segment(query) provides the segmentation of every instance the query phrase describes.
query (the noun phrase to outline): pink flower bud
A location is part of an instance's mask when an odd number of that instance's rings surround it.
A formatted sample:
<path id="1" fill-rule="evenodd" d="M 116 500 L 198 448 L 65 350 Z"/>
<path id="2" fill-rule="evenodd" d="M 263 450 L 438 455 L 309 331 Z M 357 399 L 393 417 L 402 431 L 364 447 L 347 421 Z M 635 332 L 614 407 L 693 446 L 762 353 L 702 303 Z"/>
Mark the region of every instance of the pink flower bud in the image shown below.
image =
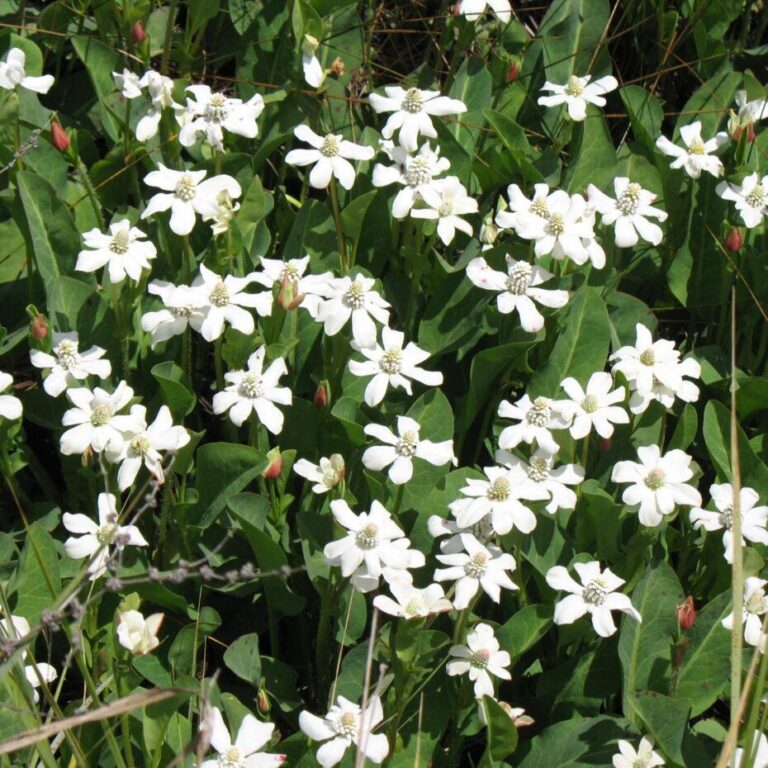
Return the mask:
<path id="1" fill-rule="evenodd" d="M 270 479 L 274 479 L 279 477 L 282 471 L 282 458 L 279 447 L 276 447 L 269 451 L 267 457 L 270 462 L 265 470 L 261 473 L 263 478 Z"/>
<path id="2" fill-rule="evenodd" d="M 31 334 L 36 339 L 41 340 L 46 338 L 48 331 L 48 326 L 46 317 L 42 314 L 38 314 L 33 320 L 31 324 Z"/>
<path id="3" fill-rule="evenodd" d="M 146 38 L 146 33 L 143 22 L 141 20 L 137 20 L 133 26 L 132 30 L 132 34 L 133 40 L 136 45 L 140 45 Z"/>
<path id="4" fill-rule="evenodd" d="M 696 612 L 692 596 L 688 596 L 682 605 L 676 605 L 675 612 L 678 623 L 682 630 L 688 630 L 694 625 L 696 618 Z"/>
<path id="5" fill-rule="evenodd" d="M 740 227 L 732 227 L 725 240 L 725 245 L 730 252 L 735 253 L 740 250 L 744 243 L 744 235 Z"/>
<path id="6" fill-rule="evenodd" d="M 54 147 L 61 152 L 64 152 L 68 150 L 70 146 L 70 140 L 68 135 L 60 123 L 54 121 L 51 125 L 51 141 Z"/>
<path id="7" fill-rule="evenodd" d="M 319 408 L 323 408 L 327 407 L 330 399 L 329 386 L 329 382 L 324 379 L 318 385 L 313 397 L 313 403 Z"/>

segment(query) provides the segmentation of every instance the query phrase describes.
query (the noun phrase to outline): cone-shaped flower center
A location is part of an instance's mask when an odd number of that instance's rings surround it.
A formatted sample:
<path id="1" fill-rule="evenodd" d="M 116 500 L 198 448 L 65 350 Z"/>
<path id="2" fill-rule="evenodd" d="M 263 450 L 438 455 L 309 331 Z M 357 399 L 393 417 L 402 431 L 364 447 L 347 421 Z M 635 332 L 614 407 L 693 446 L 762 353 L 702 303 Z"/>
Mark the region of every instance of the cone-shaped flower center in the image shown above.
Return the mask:
<path id="1" fill-rule="evenodd" d="M 179 180 L 175 188 L 174 193 L 176 197 L 185 202 L 191 201 L 196 196 L 196 184 L 189 174 L 184 174 Z"/>
<path id="2" fill-rule="evenodd" d="M 576 97 L 581 96 L 584 92 L 584 88 L 577 76 L 571 75 L 565 88 L 566 95 Z"/>
<path id="3" fill-rule="evenodd" d="M 353 712 L 344 712 L 336 723 L 335 729 L 338 734 L 344 736 L 351 738 L 355 738 L 357 736 L 358 728 L 357 715 Z"/>
<path id="4" fill-rule="evenodd" d="M 384 352 L 379 362 L 379 366 L 382 372 L 388 375 L 396 375 L 400 373 L 402 362 L 402 350 L 397 348 L 390 348 Z"/>
<path id="5" fill-rule="evenodd" d="M 483 577 L 487 569 L 487 564 L 488 556 L 483 552 L 478 552 L 471 557 L 464 567 L 465 573 L 471 578 L 479 579 Z"/>
<path id="6" fill-rule="evenodd" d="M 109 422 L 112 417 L 112 411 L 108 404 L 104 403 L 97 403 L 92 409 L 90 419 L 91 424 L 96 427 L 104 426 Z"/>
<path id="7" fill-rule="evenodd" d="M 531 407 L 526 416 L 527 422 L 538 427 L 543 427 L 547 425 L 549 421 L 551 413 L 550 403 L 549 399 L 542 397 L 537 397 L 533 402 Z"/>
<path id="8" fill-rule="evenodd" d="M 701 156 L 706 154 L 706 149 L 703 141 L 699 138 L 694 138 L 688 150 L 690 155 L 697 155 Z"/>
<path id="9" fill-rule="evenodd" d="M 507 291 L 514 295 L 524 295 L 530 286 L 532 278 L 532 269 L 531 265 L 523 262 L 518 262 L 510 271 L 505 283 Z"/>
<path id="10" fill-rule="evenodd" d="M 549 212 L 547 202 L 545 197 L 535 197 L 530 207 L 530 212 L 542 218 L 549 219 Z"/>
<path id="11" fill-rule="evenodd" d="M 401 105 L 402 109 L 405 111 L 413 114 L 421 112 L 424 101 L 421 91 L 417 88 L 409 88 L 406 92 Z"/>
<path id="12" fill-rule="evenodd" d="M 481 669 L 486 669 L 490 658 L 490 651 L 487 649 L 480 649 L 473 652 L 470 658 L 470 664 L 474 667 Z"/>
<path id="13" fill-rule="evenodd" d="M 396 450 L 399 455 L 410 458 L 414 456 L 416 452 L 418 443 L 418 434 L 412 431 L 406 431 L 398 441 L 396 445 Z"/>
<path id="14" fill-rule="evenodd" d="M 487 493 L 488 499 L 492 501 L 506 501 L 510 495 L 510 483 L 506 477 L 499 477 L 492 482 L 489 487 Z"/>
<path id="15" fill-rule="evenodd" d="M 124 255 L 129 250 L 130 240 L 130 233 L 128 229 L 120 229 L 113 237 L 109 247 L 112 252 L 118 255 Z"/>
<path id="16" fill-rule="evenodd" d="M 373 523 L 368 523 L 360 529 L 356 536 L 356 543 L 359 548 L 365 550 L 375 549 L 378 545 L 378 526 Z"/>
<path id="17" fill-rule="evenodd" d="M 170 307 L 169 310 L 175 317 L 190 317 L 193 311 L 192 307 L 188 305 L 184 306 L 176 307 Z"/>
<path id="18" fill-rule="evenodd" d="M 764 614 L 768 609 L 765 596 L 761 591 L 755 591 L 744 601 L 744 609 L 749 613 L 757 615 Z"/>
<path id="19" fill-rule="evenodd" d="M 228 289 L 224 282 L 219 282 L 211 291 L 209 295 L 209 301 L 213 306 L 224 307 L 230 303 L 230 294 Z"/>
<path id="20" fill-rule="evenodd" d="M 585 603 L 596 606 L 600 606 L 604 601 L 607 591 L 601 580 L 597 579 L 589 582 L 584 588 L 581 596 Z"/>
<path id="21" fill-rule="evenodd" d="M 151 447 L 150 443 L 146 436 L 142 435 L 138 435 L 132 439 L 130 444 L 133 451 L 140 456 L 144 456 L 147 454 Z"/>
<path id="22" fill-rule="evenodd" d="M 649 367 L 654 365 L 656 361 L 655 352 L 653 348 L 649 347 L 639 354 L 639 359 L 642 364 Z"/>
<path id="23" fill-rule="evenodd" d="M 100 545 L 105 546 L 111 545 L 115 538 L 118 528 L 118 526 L 114 523 L 107 523 L 100 526 L 95 533 L 96 538 Z"/>
<path id="24" fill-rule="evenodd" d="M 242 395 L 249 398 L 257 398 L 263 396 L 263 385 L 261 377 L 254 373 L 246 373 L 241 380 L 239 388 Z"/>
<path id="25" fill-rule="evenodd" d="M 63 367 L 69 368 L 75 365 L 79 362 L 78 343 L 65 338 L 59 344 L 55 351 L 59 361 Z"/>
<path id="26" fill-rule="evenodd" d="M 623 215 L 632 215 L 636 213 L 639 203 L 639 199 L 641 188 L 639 184 L 633 182 L 628 185 L 626 189 L 621 195 L 617 201 L 616 206 Z"/>
<path id="27" fill-rule="evenodd" d="M 725 529 L 730 530 L 732 529 L 733 517 L 733 505 L 728 505 L 720 514 L 720 519 L 722 524 Z"/>
<path id="28" fill-rule="evenodd" d="M 320 147 L 320 151 L 323 156 L 327 158 L 331 158 L 337 156 L 340 151 L 340 142 L 337 136 L 329 134 L 324 137 L 322 146 Z"/>
<path id="29" fill-rule="evenodd" d="M 344 303 L 351 309 L 361 309 L 364 305 L 364 299 L 366 292 L 365 286 L 359 280 L 354 280 L 349 286 L 343 298 Z"/>
<path id="30" fill-rule="evenodd" d="M 403 610 L 404 614 L 409 617 L 416 616 L 422 613 L 424 607 L 420 595 L 415 595 L 408 600 Z"/>
<path id="31" fill-rule="evenodd" d="M 530 461 L 528 471 L 528 477 L 535 482 L 540 483 L 548 479 L 552 461 L 542 456 L 533 456 Z"/>
<path id="32" fill-rule="evenodd" d="M 599 404 L 598 400 L 596 396 L 592 394 L 588 394 L 584 399 L 581 404 L 582 408 L 585 412 L 589 414 L 593 413 L 598 410 Z"/>
<path id="33" fill-rule="evenodd" d="M 553 213 L 548 220 L 547 229 L 548 234 L 557 237 L 565 231 L 565 220 L 561 213 Z"/>
<path id="34" fill-rule="evenodd" d="M 665 485 L 665 473 L 663 469 L 659 468 L 655 468 L 650 470 L 644 479 L 644 484 L 653 491 L 659 490 L 661 488 Z"/>
<path id="35" fill-rule="evenodd" d="M 227 98 L 221 94 L 217 93 L 212 95 L 206 110 L 206 115 L 209 120 L 213 122 L 220 123 L 226 120 L 229 111 L 228 107 Z"/>
<path id="36" fill-rule="evenodd" d="M 745 201 L 750 207 L 760 209 L 766 204 L 766 192 L 762 185 L 758 183 L 745 197 Z"/>
<path id="37" fill-rule="evenodd" d="M 432 177 L 431 168 L 431 162 L 429 157 L 424 155 L 419 155 L 409 162 L 405 175 L 405 179 L 408 185 L 412 187 L 416 187 L 420 185 L 429 183 Z"/>

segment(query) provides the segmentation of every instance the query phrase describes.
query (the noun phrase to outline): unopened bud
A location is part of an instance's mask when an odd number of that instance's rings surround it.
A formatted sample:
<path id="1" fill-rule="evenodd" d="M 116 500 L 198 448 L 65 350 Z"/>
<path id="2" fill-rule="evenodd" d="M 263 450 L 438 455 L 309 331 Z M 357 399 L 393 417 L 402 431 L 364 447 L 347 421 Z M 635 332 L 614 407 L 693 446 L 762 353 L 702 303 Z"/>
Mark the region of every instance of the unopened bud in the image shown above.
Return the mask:
<path id="1" fill-rule="evenodd" d="M 492 246 L 495 242 L 499 234 L 499 230 L 494 221 L 494 217 L 491 211 L 484 218 L 481 227 L 479 238 L 480 242 L 484 245 Z"/>
<path id="2" fill-rule="evenodd" d="M 264 689 L 260 687 L 258 694 L 257 701 L 257 705 L 259 712 L 263 715 L 267 715 L 270 711 L 271 707 L 271 703 L 269 697 L 267 693 Z"/>
<path id="3" fill-rule="evenodd" d="M 54 121 L 51 125 L 51 141 L 54 147 L 61 152 L 64 152 L 68 150 L 70 146 L 70 140 L 68 135 L 60 123 Z"/>
<path id="4" fill-rule="evenodd" d="M 270 479 L 274 479 L 280 476 L 282 469 L 282 458 L 279 447 L 276 447 L 268 452 L 267 456 L 269 463 L 266 469 L 261 472 L 263 478 Z"/>
<path id="5" fill-rule="evenodd" d="M 519 75 L 521 67 L 519 61 L 513 61 L 508 68 L 507 73 L 507 82 L 511 83 L 516 81 Z"/>
<path id="6" fill-rule="evenodd" d="M 278 291 L 277 300 L 278 304 L 284 311 L 293 311 L 301 304 L 304 298 L 303 294 L 297 294 L 297 283 L 286 273 L 283 277 Z"/>
<path id="7" fill-rule="evenodd" d="M 675 614 L 679 625 L 682 630 L 688 630 L 694 625 L 696 618 L 696 612 L 692 595 L 688 596 L 682 605 L 676 605 Z"/>
<path id="8" fill-rule="evenodd" d="M 744 234 L 740 227 L 733 226 L 725 239 L 725 244 L 728 250 L 734 253 L 738 252 L 744 244 Z"/>
<path id="9" fill-rule="evenodd" d="M 330 67 L 329 72 L 334 75 L 338 77 L 342 77 L 345 72 L 345 65 L 342 59 L 337 56 L 333 61 Z"/>
<path id="10" fill-rule="evenodd" d="M 42 314 L 38 314 L 33 320 L 31 324 L 31 333 L 34 338 L 38 340 L 42 340 L 46 338 L 48 331 L 48 326 L 46 317 Z"/>
<path id="11" fill-rule="evenodd" d="M 302 45 L 302 53 L 304 56 L 311 57 L 315 54 L 319 47 L 319 41 L 313 36 L 305 33 Z"/>
<path id="12" fill-rule="evenodd" d="M 319 408 L 324 408 L 328 406 L 330 398 L 330 387 L 329 383 L 325 378 L 319 382 L 313 397 L 313 404 Z"/>
<path id="13" fill-rule="evenodd" d="M 137 20 L 133 26 L 132 30 L 132 34 L 133 40 L 136 45 L 140 45 L 146 38 L 146 33 L 143 21 Z"/>

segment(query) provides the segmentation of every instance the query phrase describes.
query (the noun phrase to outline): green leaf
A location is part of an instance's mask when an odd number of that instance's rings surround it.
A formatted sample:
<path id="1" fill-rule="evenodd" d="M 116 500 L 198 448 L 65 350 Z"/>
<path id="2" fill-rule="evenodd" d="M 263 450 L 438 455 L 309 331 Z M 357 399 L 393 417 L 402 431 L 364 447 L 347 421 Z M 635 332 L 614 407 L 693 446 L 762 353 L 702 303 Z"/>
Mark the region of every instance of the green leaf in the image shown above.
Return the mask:
<path id="1" fill-rule="evenodd" d="M 28 527 L 26 543 L 21 555 L 15 589 L 17 596 L 17 603 L 13 610 L 13 614 L 25 617 L 32 625 L 38 622 L 44 609 L 51 608 L 61 591 L 61 582 L 59 570 L 59 560 L 54 540 L 38 521 Z"/>
<path id="2" fill-rule="evenodd" d="M 651 151 L 655 151 L 655 140 L 660 135 L 663 116 L 663 110 L 656 97 L 645 89 L 637 85 L 629 85 L 620 89 L 619 93 L 626 108 L 635 137 L 648 147 Z"/>
<path id="3" fill-rule="evenodd" d="M 694 624 L 685 637 L 688 642 L 678 675 L 675 690 L 676 697 L 687 701 L 691 708 L 691 716 L 696 717 L 708 709 L 718 698 L 727 684 L 730 664 L 730 633 L 722 627 L 721 621 L 731 610 L 731 592 L 725 592 L 715 598 L 698 613 Z"/>
<path id="4" fill-rule="evenodd" d="M 113 71 L 121 70 L 120 58 L 114 49 L 95 37 L 87 36 L 76 36 L 70 39 L 75 51 L 85 66 L 92 83 L 96 96 L 97 109 L 106 132 L 113 141 L 117 141 L 120 135 L 121 128 L 119 122 L 107 105 L 116 104 L 119 97 L 116 91 L 112 75 Z"/>
<path id="5" fill-rule="evenodd" d="M 677 575 L 667 563 L 661 562 L 648 568 L 631 596 L 633 605 L 642 616 L 641 623 L 627 617 L 622 623 L 618 651 L 624 676 L 625 714 L 629 712 L 628 696 L 638 690 L 667 691 L 671 669 L 671 647 L 677 633 L 676 605 L 682 602 L 682 590 Z"/>
<path id="6" fill-rule="evenodd" d="M 538 604 L 524 607 L 518 611 L 497 630 L 496 635 L 502 649 L 508 651 L 514 661 L 543 637 L 552 625 L 552 610 L 549 606 Z"/>
<path id="7" fill-rule="evenodd" d="M 484 762 L 502 761 L 515 751 L 518 741 L 517 729 L 511 718 L 495 699 L 489 696 L 484 696 L 480 703 L 485 715 L 487 734 L 487 750 L 484 757 Z"/>
<path id="8" fill-rule="evenodd" d="M 453 122 L 450 126 L 450 131 L 458 143 L 468 152 L 472 153 L 485 121 L 482 110 L 490 104 L 492 93 L 492 78 L 480 57 L 466 57 L 460 67 L 449 93 L 450 98 L 459 99 L 467 105 L 467 112 L 451 118 Z"/>
<path id="9" fill-rule="evenodd" d="M 204 528 L 208 526 L 216 519 L 231 497 L 243 490 L 267 467 L 268 461 L 264 454 L 248 446 L 221 442 L 202 445 L 197 452 L 197 473 L 196 486 L 199 496 L 199 506 L 202 512 L 199 525 Z"/>
<path id="10" fill-rule="evenodd" d="M 535 183 L 543 181 L 542 173 L 531 163 L 530 159 L 534 154 L 523 128 L 508 116 L 494 110 L 486 109 L 483 114 L 507 150 L 509 157 L 513 160 L 519 171 L 529 183 Z"/>
<path id="11" fill-rule="evenodd" d="M 589 106 L 586 120 L 574 126 L 575 141 L 572 156 L 577 159 L 569 166 L 565 176 L 565 188 L 572 193 L 584 193 L 591 182 L 599 187 L 611 183 L 616 175 L 616 151 L 601 110 L 593 106 Z"/>
<path id="12" fill-rule="evenodd" d="M 563 320 L 565 330 L 558 336 L 554 347 L 545 364 L 531 379 L 528 390 L 532 395 L 553 397 L 557 395 L 562 380 L 570 376 L 576 378 L 584 387 L 591 374 L 604 369 L 610 338 L 610 324 L 606 307 L 597 289 L 584 285 L 572 296 L 567 314 Z"/>
<path id="13" fill-rule="evenodd" d="M 669 697 L 654 693 L 635 693 L 628 696 L 630 705 L 643 721 L 660 749 L 675 763 L 681 765 L 686 765 L 682 752 L 683 742 L 690 713 L 690 706 L 686 703 Z"/>
<path id="14" fill-rule="evenodd" d="M 667 451 L 674 449 L 686 450 L 695 439 L 698 427 L 698 415 L 694 406 L 688 403 L 685 406 L 667 446 Z"/>
<path id="15" fill-rule="evenodd" d="M 156 365 L 151 369 L 151 374 L 158 382 L 163 393 L 164 399 L 175 419 L 180 420 L 194 409 L 197 399 L 192 387 L 191 380 L 182 368 L 170 360 Z"/>
<path id="16" fill-rule="evenodd" d="M 259 639 L 258 634 L 243 634 L 229 646 L 225 652 L 223 658 L 225 665 L 239 677 L 258 688 L 261 677 L 261 660 L 259 650 Z"/>

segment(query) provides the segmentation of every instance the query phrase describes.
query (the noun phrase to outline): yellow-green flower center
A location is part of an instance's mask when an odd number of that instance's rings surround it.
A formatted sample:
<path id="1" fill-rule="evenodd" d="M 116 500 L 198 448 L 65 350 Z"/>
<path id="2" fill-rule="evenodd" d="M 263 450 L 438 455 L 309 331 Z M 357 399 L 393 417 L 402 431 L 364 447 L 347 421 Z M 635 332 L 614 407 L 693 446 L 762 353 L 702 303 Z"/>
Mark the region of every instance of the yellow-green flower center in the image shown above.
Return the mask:
<path id="1" fill-rule="evenodd" d="M 112 417 L 112 411 L 108 405 L 104 403 L 97 403 L 92 409 L 90 419 L 91 424 L 96 427 L 104 426 L 109 422 Z"/>
<path id="2" fill-rule="evenodd" d="M 128 251 L 130 243 L 130 233 L 128 229 L 120 229 L 113 237 L 109 247 L 112 252 L 118 255 L 124 255 Z"/>
<path id="3" fill-rule="evenodd" d="M 219 282 L 211 291 L 209 295 L 209 301 L 213 306 L 222 307 L 227 306 L 230 302 L 230 294 L 228 289 L 224 282 Z"/>
<path id="4" fill-rule="evenodd" d="M 651 470 L 650 470 L 644 479 L 644 483 L 646 487 L 653 491 L 656 491 L 662 488 L 665 484 L 665 474 L 664 469 L 656 468 Z"/>
<path id="5" fill-rule="evenodd" d="M 323 156 L 327 158 L 331 158 L 337 156 L 340 150 L 340 142 L 338 137 L 332 134 L 327 134 L 324 139 L 321 148 L 320 146 L 320 151 Z"/>
<path id="6" fill-rule="evenodd" d="M 379 361 L 379 366 L 382 372 L 388 375 L 396 375 L 400 373 L 402 361 L 402 350 L 397 348 L 391 348 L 386 350 Z"/>
<path id="7" fill-rule="evenodd" d="M 505 286 L 508 292 L 516 296 L 525 295 L 532 281 L 532 269 L 531 265 L 523 262 L 518 262 L 510 271 L 505 283 Z"/>
<path id="8" fill-rule="evenodd" d="M 565 88 L 566 95 L 574 97 L 582 96 L 584 92 L 584 87 L 577 76 L 571 75 Z"/>
<path id="9" fill-rule="evenodd" d="M 626 189 L 621 195 L 617 201 L 616 206 L 622 214 L 628 216 L 636 213 L 639 205 L 639 200 L 641 188 L 639 184 L 633 182 L 628 185 Z"/>
<path id="10" fill-rule="evenodd" d="M 417 88 L 409 88 L 406 92 L 401 105 L 403 110 L 409 113 L 414 114 L 421 112 L 424 101 L 421 91 Z"/>
<path id="11" fill-rule="evenodd" d="M 184 174 L 179 180 L 175 188 L 174 193 L 176 197 L 185 202 L 191 201 L 196 196 L 196 184 L 189 174 Z"/>

